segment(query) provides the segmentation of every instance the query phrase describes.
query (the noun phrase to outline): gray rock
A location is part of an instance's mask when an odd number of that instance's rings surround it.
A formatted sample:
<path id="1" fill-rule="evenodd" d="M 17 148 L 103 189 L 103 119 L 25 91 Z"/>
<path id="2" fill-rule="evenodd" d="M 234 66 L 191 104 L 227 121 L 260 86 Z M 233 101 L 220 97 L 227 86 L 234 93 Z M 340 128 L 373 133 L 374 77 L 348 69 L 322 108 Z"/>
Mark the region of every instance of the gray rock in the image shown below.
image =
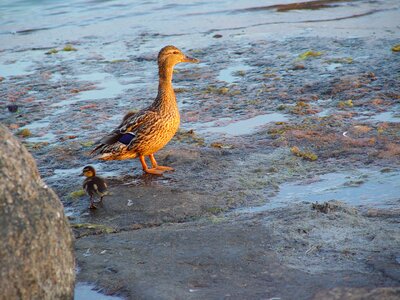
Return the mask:
<path id="1" fill-rule="evenodd" d="M 313 300 L 317 300 L 321 299 L 328 300 L 379 300 L 383 299 L 388 300 L 396 300 L 400 299 L 400 287 L 384 287 L 382 288 L 369 289 L 367 288 L 334 288 L 330 290 L 318 292 L 314 297 Z"/>
<path id="2" fill-rule="evenodd" d="M 5 127 L 0 124 L 0 263 L 0 299 L 72 299 L 73 295 L 75 275 L 74 268 L 73 239 L 69 225 L 64 213 L 62 204 L 55 193 L 47 187 L 40 177 L 34 160 L 26 149 Z"/>

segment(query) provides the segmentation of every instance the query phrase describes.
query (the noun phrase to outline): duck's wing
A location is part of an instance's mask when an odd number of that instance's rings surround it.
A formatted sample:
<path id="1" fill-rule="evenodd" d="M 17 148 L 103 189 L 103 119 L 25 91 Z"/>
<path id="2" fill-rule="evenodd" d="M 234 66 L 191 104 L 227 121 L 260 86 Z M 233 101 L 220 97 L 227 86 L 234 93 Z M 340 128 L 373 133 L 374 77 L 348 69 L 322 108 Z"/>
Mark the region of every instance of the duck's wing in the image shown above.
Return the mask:
<path id="1" fill-rule="evenodd" d="M 91 155 L 92 154 L 116 153 L 126 149 L 137 134 L 137 130 L 144 124 L 152 121 L 156 118 L 158 118 L 158 114 L 154 111 L 150 110 L 143 110 L 138 112 L 130 112 L 125 115 L 120 125 L 113 131 L 102 138 L 97 142 L 97 146 L 91 151 Z"/>

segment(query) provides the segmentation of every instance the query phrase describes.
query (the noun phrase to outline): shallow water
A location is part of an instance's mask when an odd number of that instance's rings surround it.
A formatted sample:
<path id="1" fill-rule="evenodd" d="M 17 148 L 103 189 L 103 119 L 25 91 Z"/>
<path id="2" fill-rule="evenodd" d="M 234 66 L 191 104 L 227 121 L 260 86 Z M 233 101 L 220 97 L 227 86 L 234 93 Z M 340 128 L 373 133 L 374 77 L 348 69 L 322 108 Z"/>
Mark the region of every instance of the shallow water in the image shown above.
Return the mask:
<path id="1" fill-rule="evenodd" d="M 71 176 L 75 177 L 79 176 L 82 172 L 83 166 L 81 167 L 65 169 L 54 169 L 54 175 L 53 175 L 47 178 L 51 180 L 59 178 Z M 101 172 L 101 176 L 107 177 L 109 178 L 118 176 L 119 174 L 113 171 L 104 171 L 103 169 L 104 165 L 101 163 L 92 163 L 89 165 L 93 166 L 96 170 Z"/>
<path id="2" fill-rule="evenodd" d="M 244 76 L 246 71 L 250 69 L 251 69 L 251 67 L 244 64 L 240 64 L 238 65 L 234 65 L 220 71 L 220 72 L 217 78 L 219 80 L 224 81 L 228 83 L 232 83 L 236 81 L 240 76 Z"/>
<path id="3" fill-rule="evenodd" d="M 259 126 L 265 125 L 272 122 L 282 122 L 287 121 L 287 117 L 283 114 L 277 113 L 269 113 L 260 115 L 247 119 L 235 121 L 228 118 L 222 119 L 218 121 L 199 124 L 199 129 L 196 130 L 201 133 L 210 133 L 225 134 L 229 135 L 234 136 L 244 135 L 254 133 Z M 229 123 L 226 125 L 221 125 L 225 123 Z"/>
<path id="4" fill-rule="evenodd" d="M 331 200 L 336 200 L 341 201 L 351 206 L 373 208 L 384 208 L 388 209 L 399 206 L 400 200 L 400 172 L 392 170 L 388 172 L 374 171 L 363 169 L 347 172 L 330 173 L 317 176 L 309 180 L 305 180 L 300 182 L 291 182 L 280 185 L 279 193 L 270 199 L 265 205 L 249 208 L 240 209 L 239 212 L 252 213 L 260 212 L 301 202 L 318 202 L 320 203 Z"/>
<path id="5" fill-rule="evenodd" d="M 397 111 L 397 114 L 393 112 L 382 112 L 372 117 L 372 120 L 378 122 L 400 122 L 400 115 Z"/>
<path id="6" fill-rule="evenodd" d="M 216 33 L 227 34 L 241 35 L 245 27 L 248 33 L 257 36 L 283 38 L 299 34 L 314 35 L 319 31 L 329 35 L 341 32 L 349 37 L 348 26 L 352 27 L 351 36 L 371 34 L 360 16 L 373 14 L 378 16 L 370 20 L 369 25 L 379 35 L 392 35 L 385 28 L 396 26 L 399 6 L 398 0 L 374 1 L 359 1 L 337 2 L 334 6 L 318 10 L 300 10 L 278 11 L 270 5 L 297 2 L 292 0 L 256 1 L 221 1 L 215 2 L 203 1 L 180 3 L 168 3 L 152 1 L 100 1 L 72 0 L 67 3 L 60 1 L 35 1 L 31 0 L 21 1 L 3 0 L 0 4 L 0 41 L 8 48 L 29 46 L 33 47 L 54 45 L 60 41 L 99 38 L 121 41 L 121 37 L 134 37 L 141 33 L 158 34 L 156 41 L 149 41 L 144 47 L 149 50 L 158 47 L 161 38 L 181 46 L 198 47 Z M 332 29 L 326 22 L 343 19 L 343 26 Z M 393 17 L 380 18 L 379 13 L 385 11 Z"/>
<path id="7" fill-rule="evenodd" d="M 77 283 L 75 287 L 74 298 L 76 300 L 120 300 L 124 298 L 113 296 L 108 296 L 101 293 L 95 290 L 95 286 L 90 284 L 84 283 Z"/>
<path id="8" fill-rule="evenodd" d="M 33 72 L 32 68 L 33 64 L 31 61 L 16 61 L 14 62 L 8 63 L 4 63 L 0 64 L 0 76 L 5 77 L 21 75 L 25 75 L 29 74 Z"/>
<path id="9" fill-rule="evenodd" d="M 76 96 L 71 99 L 67 99 L 53 104 L 50 106 L 63 106 L 76 103 L 82 101 L 90 101 L 102 99 L 113 98 L 117 96 L 122 93 L 125 89 L 129 88 L 129 85 L 124 85 L 119 82 L 114 76 L 108 73 L 98 73 L 85 74 L 76 76 L 76 81 L 87 81 L 95 84 L 96 85 L 94 89 L 79 92 Z"/>

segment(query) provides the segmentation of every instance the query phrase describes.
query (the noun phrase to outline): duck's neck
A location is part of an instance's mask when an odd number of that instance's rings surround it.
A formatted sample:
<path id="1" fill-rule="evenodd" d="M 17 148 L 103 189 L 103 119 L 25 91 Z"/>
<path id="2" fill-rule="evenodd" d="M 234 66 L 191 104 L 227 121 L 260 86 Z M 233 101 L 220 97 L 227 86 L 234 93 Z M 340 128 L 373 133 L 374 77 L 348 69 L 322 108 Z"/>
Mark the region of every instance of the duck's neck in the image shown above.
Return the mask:
<path id="1" fill-rule="evenodd" d="M 173 111 L 177 111 L 178 107 L 177 106 L 176 99 L 172 84 L 173 66 L 165 66 L 161 65 L 159 68 L 159 79 L 158 94 L 154 104 L 158 110 L 163 111 L 171 112 Z"/>
<path id="2" fill-rule="evenodd" d="M 170 64 L 167 62 L 163 63 L 162 62 L 159 66 L 159 78 L 160 82 L 162 81 L 171 83 L 172 82 L 173 72 L 174 65 Z"/>

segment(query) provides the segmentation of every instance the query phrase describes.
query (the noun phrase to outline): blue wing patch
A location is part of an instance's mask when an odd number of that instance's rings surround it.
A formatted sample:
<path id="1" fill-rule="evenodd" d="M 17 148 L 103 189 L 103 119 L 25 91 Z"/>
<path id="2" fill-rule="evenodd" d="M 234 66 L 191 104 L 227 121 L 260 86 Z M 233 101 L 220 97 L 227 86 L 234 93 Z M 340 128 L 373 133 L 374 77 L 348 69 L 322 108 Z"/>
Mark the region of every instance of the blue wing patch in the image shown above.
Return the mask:
<path id="1" fill-rule="evenodd" d="M 134 138 L 135 138 L 135 134 L 131 132 L 129 132 L 124 134 L 119 138 L 119 142 L 120 142 L 126 145 L 129 145 Z"/>

